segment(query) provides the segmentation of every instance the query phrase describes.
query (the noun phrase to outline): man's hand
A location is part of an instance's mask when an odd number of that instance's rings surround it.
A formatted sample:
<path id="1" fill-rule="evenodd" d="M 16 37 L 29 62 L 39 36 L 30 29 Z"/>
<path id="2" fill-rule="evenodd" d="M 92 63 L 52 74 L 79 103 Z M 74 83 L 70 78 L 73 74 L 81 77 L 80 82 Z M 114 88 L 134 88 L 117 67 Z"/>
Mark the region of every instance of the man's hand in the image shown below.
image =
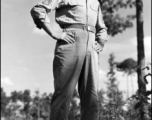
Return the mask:
<path id="1" fill-rule="evenodd" d="M 56 32 L 52 34 L 52 37 L 57 40 L 62 40 L 68 43 L 72 43 L 71 44 L 75 42 L 74 35 L 70 32 L 64 32 L 60 33 Z"/>
<path id="2" fill-rule="evenodd" d="M 43 29 L 52 37 L 56 40 L 62 40 L 68 43 L 74 43 L 75 41 L 74 36 L 75 35 L 70 32 L 55 32 L 50 24 L 48 23 L 41 22 L 40 24 Z"/>
<path id="3" fill-rule="evenodd" d="M 94 47 L 95 51 L 98 53 L 102 51 L 103 50 L 103 46 L 105 45 L 100 44 L 97 42 L 95 42 Z"/>

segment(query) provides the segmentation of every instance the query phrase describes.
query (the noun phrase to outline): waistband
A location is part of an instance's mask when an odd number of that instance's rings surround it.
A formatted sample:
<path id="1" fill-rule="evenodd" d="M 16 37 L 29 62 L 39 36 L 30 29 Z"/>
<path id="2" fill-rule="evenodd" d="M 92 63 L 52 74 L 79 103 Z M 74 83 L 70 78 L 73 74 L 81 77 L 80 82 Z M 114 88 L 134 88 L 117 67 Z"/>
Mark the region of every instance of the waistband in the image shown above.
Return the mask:
<path id="1" fill-rule="evenodd" d="M 70 25 L 66 25 L 65 24 L 64 29 L 73 28 L 86 30 L 93 33 L 96 33 L 96 31 L 95 27 L 89 26 L 90 25 L 77 24 L 70 24 L 72 25 L 68 24 Z"/>

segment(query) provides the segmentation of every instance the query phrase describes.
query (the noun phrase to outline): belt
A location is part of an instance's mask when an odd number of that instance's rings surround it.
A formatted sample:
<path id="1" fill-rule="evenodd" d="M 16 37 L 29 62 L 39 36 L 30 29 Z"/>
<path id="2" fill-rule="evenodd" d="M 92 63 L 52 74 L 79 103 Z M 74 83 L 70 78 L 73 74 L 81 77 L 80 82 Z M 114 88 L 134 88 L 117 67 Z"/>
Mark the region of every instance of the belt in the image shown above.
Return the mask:
<path id="1" fill-rule="evenodd" d="M 65 24 L 64 29 L 69 28 L 73 28 L 86 30 L 90 32 L 96 33 L 96 31 L 95 27 L 90 26 L 81 24 L 73 24 L 71 25 L 66 25 Z"/>

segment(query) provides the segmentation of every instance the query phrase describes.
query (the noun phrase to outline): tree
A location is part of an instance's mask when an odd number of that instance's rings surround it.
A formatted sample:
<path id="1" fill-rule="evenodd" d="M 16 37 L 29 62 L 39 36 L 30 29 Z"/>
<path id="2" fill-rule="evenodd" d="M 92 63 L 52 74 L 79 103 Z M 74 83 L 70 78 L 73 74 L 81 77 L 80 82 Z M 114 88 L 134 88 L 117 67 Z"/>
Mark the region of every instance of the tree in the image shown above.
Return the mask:
<path id="1" fill-rule="evenodd" d="M 109 62 L 110 68 L 110 70 L 107 75 L 108 77 L 108 84 L 107 82 L 108 88 L 108 96 L 111 104 L 112 103 L 121 103 L 122 101 L 122 94 L 119 90 L 118 86 L 118 82 L 115 75 L 116 74 L 115 71 L 115 67 L 116 69 L 115 65 L 116 67 L 115 56 L 112 54 L 110 54 Z"/>
<path id="2" fill-rule="evenodd" d="M 107 105 L 105 107 L 108 111 L 109 114 L 105 116 L 109 118 L 107 119 L 113 119 L 114 116 L 117 119 L 121 119 L 118 117 L 120 117 L 119 113 L 116 113 L 122 110 L 121 109 L 121 108 L 123 104 L 123 97 L 122 93 L 119 89 L 118 87 L 118 83 L 117 79 L 115 75 L 116 74 L 115 71 L 116 67 L 115 56 L 112 54 L 110 54 L 109 63 L 110 69 L 108 73 L 107 74 L 108 80 L 107 84 L 108 88 L 107 95 L 109 99 L 109 101 Z M 103 109 L 103 110 L 100 111 L 107 111 Z"/>
<path id="3" fill-rule="evenodd" d="M 137 20 L 136 18 L 137 22 L 137 43 L 138 59 L 138 63 L 137 61 L 138 65 L 137 71 L 138 77 L 138 81 L 139 91 L 141 94 L 143 90 L 144 93 L 146 90 L 146 85 L 143 79 L 145 75 L 145 72 L 142 70 L 145 66 L 145 55 L 144 40 L 144 34 L 143 27 L 144 23 L 143 18 L 143 1 L 141 0 L 136 0 L 136 14 Z"/>
<path id="4" fill-rule="evenodd" d="M 144 40 L 143 23 L 144 23 L 143 18 L 143 1 L 141 0 L 99 0 L 99 1 L 101 5 L 102 10 L 105 23 L 108 28 L 108 33 L 112 36 L 114 36 L 118 34 L 118 33 L 122 33 L 124 31 L 128 28 L 131 28 L 133 25 L 132 20 L 136 18 L 137 24 L 137 43 L 138 61 L 137 60 L 138 66 L 137 71 L 138 77 L 138 85 L 140 93 L 143 91 L 145 92 L 146 90 L 146 86 L 144 81 L 143 78 L 145 74 L 145 72 L 141 69 L 145 67 L 145 57 L 144 44 Z M 136 15 L 130 14 L 125 17 L 122 17 L 120 16 L 118 11 L 119 11 L 122 9 L 127 9 L 130 8 L 136 8 Z"/>
<path id="5" fill-rule="evenodd" d="M 4 92 L 3 88 L 1 88 L 1 116 L 5 116 L 6 112 L 6 107 L 9 102 L 9 99 L 6 95 L 5 90 Z"/>
<path id="6" fill-rule="evenodd" d="M 29 114 L 30 107 L 30 103 L 32 100 L 31 96 L 30 95 L 30 90 L 25 90 L 23 93 L 23 97 L 24 109 L 23 110 L 26 116 L 26 119 L 29 119 L 29 116 L 30 112 Z"/>
<path id="7" fill-rule="evenodd" d="M 48 95 L 46 93 L 42 94 L 42 95 L 40 99 L 40 117 L 44 119 L 45 120 L 47 120 L 49 117 L 50 111 L 50 107 L 52 96 Z"/>
<path id="8" fill-rule="evenodd" d="M 31 115 L 33 118 L 33 120 L 37 120 L 41 118 L 43 118 L 43 120 L 47 120 L 49 116 L 50 112 L 50 107 L 52 96 L 51 92 L 48 96 L 46 93 L 45 93 L 41 95 L 40 94 L 39 90 L 37 90 L 36 92 L 35 90 L 35 95 L 32 100 L 32 103 L 30 111 Z"/>
<path id="9" fill-rule="evenodd" d="M 130 58 L 126 59 L 125 60 L 121 62 L 117 62 L 117 66 L 116 64 L 118 70 L 121 71 L 122 71 L 129 75 L 130 74 L 131 74 L 137 71 L 137 63 L 134 59 Z"/>
<path id="10" fill-rule="evenodd" d="M 127 101 L 126 100 L 128 108 L 127 113 L 125 117 L 126 118 L 128 118 L 129 115 L 129 120 L 132 120 L 136 118 L 136 119 L 141 120 L 150 120 L 151 118 L 151 104 L 147 101 L 151 99 L 149 97 L 152 93 L 152 91 L 147 91 L 143 94 L 140 93 L 139 90 L 135 93 L 137 94 L 132 95 Z M 117 62 L 117 66 L 118 70 L 122 71 L 128 74 L 131 74 L 132 72 L 136 72 L 137 68 L 137 62 L 132 59 L 127 59 L 122 62 L 118 63 Z M 145 75 L 144 79 L 147 84 L 148 84 L 148 82 L 147 77 L 152 75 L 151 74 L 150 72 L 149 74 Z M 141 70 L 150 70 L 150 68 L 147 64 L 147 67 L 146 67 Z"/>
<path id="11" fill-rule="evenodd" d="M 19 100 L 22 101 L 23 99 L 23 94 L 20 90 L 20 92 L 14 91 L 12 92 L 11 93 L 10 100 L 13 100 L 11 101 L 15 103 Z"/>
<path id="12" fill-rule="evenodd" d="M 104 96 L 106 92 L 102 89 L 98 92 L 99 103 L 101 107 L 102 107 L 102 106 L 104 102 Z"/>
<path id="13" fill-rule="evenodd" d="M 112 36 L 114 36 L 118 34 L 119 33 L 121 33 L 127 29 L 127 28 L 131 28 L 133 25 L 132 21 L 135 17 L 135 15 L 130 14 L 125 17 L 123 17 L 119 15 L 119 11 L 121 11 L 123 9 L 134 8 L 135 6 L 135 0 L 99 0 L 101 6 L 104 19 L 105 23 L 108 28 L 108 33 Z"/>
<path id="14" fill-rule="evenodd" d="M 118 70 L 124 72 L 126 75 L 127 73 L 127 90 L 129 93 L 129 84 L 128 86 L 129 82 L 128 84 L 129 80 L 128 82 L 128 77 L 134 75 L 132 74 L 137 73 L 137 62 L 131 58 L 127 58 L 129 59 L 125 59 L 125 60 L 121 62 L 117 62 L 117 65 L 116 66 Z M 133 86 L 134 88 L 133 84 L 133 81 L 131 78 L 132 88 L 132 92 L 134 95 L 134 91 Z M 129 99 L 129 95 L 128 93 L 128 97 Z"/>

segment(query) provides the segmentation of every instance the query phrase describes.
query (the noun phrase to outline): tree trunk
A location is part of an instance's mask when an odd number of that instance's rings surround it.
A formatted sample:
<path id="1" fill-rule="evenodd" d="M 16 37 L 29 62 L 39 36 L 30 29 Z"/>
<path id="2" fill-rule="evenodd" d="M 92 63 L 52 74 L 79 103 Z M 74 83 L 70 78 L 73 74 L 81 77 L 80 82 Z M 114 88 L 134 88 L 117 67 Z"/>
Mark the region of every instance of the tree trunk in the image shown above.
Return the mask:
<path id="1" fill-rule="evenodd" d="M 138 82 L 139 92 L 142 93 L 142 91 L 146 91 L 146 85 L 143 78 L 144 78 L 145 74 L 146 73 L 142 70 L 145 66 L 145 56 L 144 41 L 144 33 L 143 26 L 144 22 L 143 17 L 143 1 L 141 0 L 136 0 L 136 7 L 137 23 L 137 43 L 138 59 L 138 66 L 137 70 L 138 78 Z"/>
<path id="2" fill-rule="evenodd" d="M 130 78 L 131 76 L 131 80 L 132 92 L 132 96 L 134 93 L 134 82 L 131 74 Z"/>
<path id="3" fill-rule="evenodd" d="M 129 76 L 127 74 L 127 100 L 129 97 L 129 77 L 128 79 Z"/>

